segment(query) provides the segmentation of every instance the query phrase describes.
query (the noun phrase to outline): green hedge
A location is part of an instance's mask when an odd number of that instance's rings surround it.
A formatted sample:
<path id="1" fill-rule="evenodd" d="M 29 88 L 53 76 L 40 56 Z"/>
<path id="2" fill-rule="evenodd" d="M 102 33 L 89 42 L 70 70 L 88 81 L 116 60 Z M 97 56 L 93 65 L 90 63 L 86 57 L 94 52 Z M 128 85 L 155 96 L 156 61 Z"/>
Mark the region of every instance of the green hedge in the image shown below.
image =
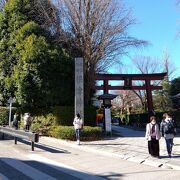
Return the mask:
<path id="1" fill-rule="evenodd" d="M 33 122 L 31 126 L 31 130 L 40 134 L 41 135 L 48 135 L 48 133 L 51 127 L 55 125 L 55 118 L 53 114 L 51 113 L 50 113 L 46 115 L 36 116 L 33 118 Z"/>
<path id="2" fill-rule="evenodd" d="M 71 140 L 75 140 L 75 131 L 73 126 L 55 126 L 51 128 L 49 132 L 49 136 L 55 137 L 55 138 Z M 96 127 L 84 126 L 83 130 L 81 132 L 81 140 L 84 141 L 97 140 L 102 138 L 102 128 L 98 127 Z"/>
<path id="3" fill-rule="evenodd" d="M 141 127 L 145 127 L 148 122 L 149 124 L 149 117 L 148 113 L 145 113 L 141 114 L 131 114 L 129 120 L 129 125 Z M 156 112 L 156 115 L 155 115 L 157 123 L 158 123 L 160 124 L 162 120 L 162 116 L 164 112 Z"/>
<path id="4" fill-rule="evenodd" d="M 58 106 L 53 108 L 52 113 L 55 117 L 55 120 L 57 125 L 72 126 L 73 121 L 74 117 L 74 107 L 68 106 Z M 85 107 L 84 110 L 84 122 L 86 126 L 95 126 L 96 124 L 96 109 L 97 108 L 89 106 L 91 107 Z"/>
<path id="5" fill-rule="evenodd" d="M 7 107 L 0 107 L 0 125 L 8 125 L 9 117 L 9 108 Z M 12 111 L 11 120 L 12 122 L 13 119 L 13 115 L 16 111 L 17 109 L 14 107 L 12 107 L 11 113 Z"/>
<path id="6" fill-rule="evenodd" d="M 72 126 L 73 121 L 74 117 L 74 107 L 68 106 L 56 106 L 58 107 L 54 107 L 52 111 L 52 114 L 55 116 L 55 120 L 57 125 Z"/>
<path id="7" fill-rule="evenodd" d="M 144 113 L 142 114 L 130 114 L 129 117 L 129 123 L 128 125 L 134 126 L 145 127 L 148 122 L 149 124 L 149 118 L 148 113 Z M 173 117 L 176 121 L 179 128 L 180 126 L 180 111 L 176 110 L 178 111 L 175 111 L 169 112 Z M 163 114 L 165 113 L 163 112 L 156 112 L 156 119 L 159 124 L 161 123 Z"/>
<path id="8" fill-rule="evenodd" d="M 85 107 L 84 112 L 85 110 L 84 115 L 84 122 L 85 126 L 96 126 L 96 112 L 97 108 L 92 106 L 88 106 L 90 107 Z"/>
<path id="9" fill-rule="evenodd" d="M 178 127 L 180 128 L 180 110 L 176 110 L 178 111 L 174 111 L 173 110 L 172 115 L 176 121 Z"/>
<path id="10" fill-rule="evenodd" d="M 142 114 L 130 114 L 129 117 L 129 125 L 134 126 L 141 127 L 145 127 L 145 125 L 149 122 L 148 119 L 148 114 L 146 113 Z"/>

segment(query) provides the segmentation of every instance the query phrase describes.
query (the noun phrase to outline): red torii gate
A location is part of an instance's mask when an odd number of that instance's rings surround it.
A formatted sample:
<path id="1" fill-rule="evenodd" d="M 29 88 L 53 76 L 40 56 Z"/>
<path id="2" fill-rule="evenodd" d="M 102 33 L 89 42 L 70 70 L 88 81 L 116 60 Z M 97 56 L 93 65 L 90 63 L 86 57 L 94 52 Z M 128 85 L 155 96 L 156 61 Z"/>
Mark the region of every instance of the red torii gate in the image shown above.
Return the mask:
<path id="1" fill-rule="evenodd" d="M 96 85 L 95 88 L 97 90 L 103 90 L 104 95 L 105 94 L 108 94 L 108 90 L 146 90 L 147 96 L 147 100 L 148 110 L 150 113 L 153 109 L 152 90 L 161 90 L 162 88 L 162 86 L 157 86 L 151 85 L 151 80 L 163 80 L 167 74 L 168 73 L 155 73 L 153 74 L 96 74 L 95 79 L 96 80 L 103 80 L 103 85 L 100 86 Z M 112 86 L 108 84 L 109 79 L 110 80 L 123 80 L 124 82 L 124 86 Z M 145 81 L 145 84 L 142 86 L 131 85 L 133 80 L 140 80 Z"/>

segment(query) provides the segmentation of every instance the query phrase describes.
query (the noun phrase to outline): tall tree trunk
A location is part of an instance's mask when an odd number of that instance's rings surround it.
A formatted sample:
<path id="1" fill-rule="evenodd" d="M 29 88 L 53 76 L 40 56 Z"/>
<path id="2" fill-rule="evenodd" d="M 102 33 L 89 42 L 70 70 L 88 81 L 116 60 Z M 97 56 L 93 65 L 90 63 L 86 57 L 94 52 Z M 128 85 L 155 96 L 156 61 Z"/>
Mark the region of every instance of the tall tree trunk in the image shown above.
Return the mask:
<path id="1" fill-rule="evenodd" d="M 95 69 L 93 65 L 88 63 L 89 64 L 84 65 L 86 66 L 85 69 L 86 69 L 85 72 L 85 80 L 84 78 L 85 82 L 84 85 L 85 97 L 84 101 L 85 105 L 91 105 L 91 97 L 92 99 L 94 92 L 95 94 Z"/>

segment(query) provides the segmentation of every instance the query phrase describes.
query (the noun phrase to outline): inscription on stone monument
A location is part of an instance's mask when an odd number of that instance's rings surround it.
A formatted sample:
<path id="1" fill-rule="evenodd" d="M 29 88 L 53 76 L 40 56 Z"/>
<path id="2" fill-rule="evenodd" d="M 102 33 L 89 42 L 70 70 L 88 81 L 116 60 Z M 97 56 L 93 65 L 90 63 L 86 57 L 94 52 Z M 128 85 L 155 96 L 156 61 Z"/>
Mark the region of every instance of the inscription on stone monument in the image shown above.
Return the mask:
<path id="1" fill-rule="evenodd" d="M 79 113 L 80 114 L 82 119 L 84 120 L 84 81 L 83 64 L 83 58 L 75 58 L 75 114 Z"/>

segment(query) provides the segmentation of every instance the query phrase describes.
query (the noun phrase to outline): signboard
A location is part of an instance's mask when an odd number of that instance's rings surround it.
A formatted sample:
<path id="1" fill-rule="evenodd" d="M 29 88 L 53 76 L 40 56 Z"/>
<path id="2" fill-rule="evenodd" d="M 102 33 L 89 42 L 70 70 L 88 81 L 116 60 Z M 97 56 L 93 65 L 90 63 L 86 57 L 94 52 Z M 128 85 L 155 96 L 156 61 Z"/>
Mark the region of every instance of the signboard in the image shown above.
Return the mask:
<path id="1" fill-rule="evenodd" d="M 132 88 L 132 79 L 133 78 L 128 77 L 124 78 L 124 89 L 127 90 L 131 90 Z"/>
<path id="2" fill-rule="evenodd" d="M 12 104 L 13 100 L 13 98 L 11 96 L 8 100 L 8 104 Z"/>
<path id="3" fill-rule="evenodd" d="M 111 129 L 112 131 L 111 126 L 111 112 L 110 108 L 105 108 L 105 127 L 106 133 L 111 133 Z"/>
<path id="4" fill-rule="evenodd" d="M 75 114 L 79 113 L 82 119 L 84 120 L 84 74 L 83 65 L 84 67 L 83 62 L 83 58 L 75 58 Z"/>

